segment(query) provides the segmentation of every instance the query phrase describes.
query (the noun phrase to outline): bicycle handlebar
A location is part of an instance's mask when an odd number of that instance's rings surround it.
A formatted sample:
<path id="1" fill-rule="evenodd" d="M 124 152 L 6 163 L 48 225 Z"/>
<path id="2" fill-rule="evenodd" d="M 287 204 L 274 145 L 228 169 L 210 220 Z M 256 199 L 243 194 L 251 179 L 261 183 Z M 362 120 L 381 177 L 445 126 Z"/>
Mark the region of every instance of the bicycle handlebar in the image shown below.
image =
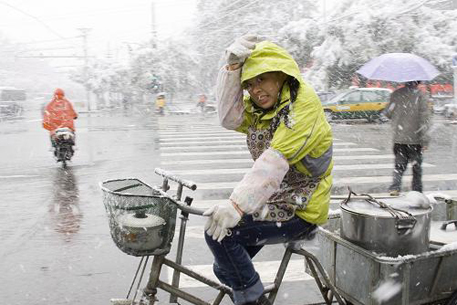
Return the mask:
<path id="1" fill-rule="evenodd" d="M 167 179 L 171 180 L 192 190 L 196 190 L 197 189 L 197 185 L 192 181 L 183 179 L 177 177 L 173 174 L 164 170 L 159 168 L 155 168 L 154 172 L 159 175 Z"/>
<path id="2" fill-rule="evenodd" d="M 179 209 L 190 214 L 198 215 L 203 216 L 203 214 L 205 211 L 205 210 L 197 208 L 193 208 L 193 207 L 187 205 L 186 203 L 171 197 L 169 194 L 159 189 L 154 190 L 159 193 L 163 196 L 169 198 L 172 202 L 176 204 Z"/>
<path id="3" fill-rule="evenodd" d="M 177 204 L 178 208 L 184 212 L 188 212 L 187 213 L 196 215 L 205 216 L 202 214 L 206 211 L 205 210 L 188 206 L 181 202 L 176 200 L 173 201 Z"/>

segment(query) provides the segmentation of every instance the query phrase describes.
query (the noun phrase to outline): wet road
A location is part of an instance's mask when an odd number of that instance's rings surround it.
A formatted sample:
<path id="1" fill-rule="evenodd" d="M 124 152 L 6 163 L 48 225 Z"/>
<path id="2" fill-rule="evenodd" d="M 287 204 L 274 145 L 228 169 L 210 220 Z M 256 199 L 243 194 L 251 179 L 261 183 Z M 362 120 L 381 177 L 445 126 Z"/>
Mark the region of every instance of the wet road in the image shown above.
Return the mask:
<path id="1" fill-rule="evenodd" d="M 154 168 L 159 167 L 179 172 L 188 179 L 198 182 L 199 190 L 192 196 L 196 198 L 195 206 L 203 208 L 226 197 L 230 191 L 230 185 L 242 178 L 244 168 L 250 166 L 242 140 L 220 130 L 215 117 L 189 116 L 170 116 L 157 119 L 147 115 L 125 116 L 121 113 L 102 113 L 89 116 L 83 114 L 77 122 L 77 150 L 73 161 L 65 171 L 53 159 L 47 134 L 41 127 L 40 121 L 32 116 L 21 120 L 0 122 L 0 190 L 1 194 L 0 237 L 2 244 L 0 251 L 0 303 L 17 305 L 42 304 L 109 304 L 109 298 L 125 296 L 139 259 L 124 254 L 116 248 L 111 239 L 98 183 L 107 179 L 135 177 L 153 185 L 160 184 L 160 178 L 153 173 Z M 385 192 L 390 180 L 392 168 L 390 133 L 387 125 L 334 123 L 333 127 L 339 146 L 334 193 L 344 194 L 347 183 L 362 192 Z M 457 145 L 457 127 L 438 119 L 434 132 L 434 141 L 426 155 L 424 173 L 426 191 L 440 190 L 455 193 L 457 189 L 456 165 Z M 212 258 L 201 238 L 203 219 L 195 219 L 190 223 L 184 262 L 209 271 Z M 291 282 L 288 290 L 280 295 L 277 304 L 291 304 L 292 295 L 303 293 L 302 283 Z M 283 248 L 279 245 L 259 253 L 259 263 L 280 259 Z M 201 287 L 193 287 L 194 291 L 204 296 L 211 295 Z M 319 301 L 314 288 L 309 300 Z M 211 137 L 219 138 L 217 145 L 211 144 Z M 178 146 L 185 142 L 185 151 Z M 311 292 L 313 284 L 307 281 Z M 302 266 L 302 262 L 297 261 L 297 266 Z M 200 136 L 204 141 L 198 143 Z"/>
<path id="2" fill-rule="evenodd" d="M 53 159 L 48 136 L 38 120 L 29 117 L 24 120 L 0 122 L 0 135 L 1 151 L 0 156 L 0 190 L 1 194 L 0 233 L 2 244 L 0 251 L 0 304 L 108 304 L 111 297 L 124 296 L 137 260 L 121 253 L 111 241 L 107 222 L 98 183 L 107 179 L 119 177 L 137 177 L 154 182 L 153 169 L 159 164 L 155 150 L 155 131 L 153 121 L 147 117 L 128 118 L 120 116 L 93 115 L 89 118 L 83 114 L 77 122 L 77 150 L 74 159 L 67 170 L 63 170 Z"/>

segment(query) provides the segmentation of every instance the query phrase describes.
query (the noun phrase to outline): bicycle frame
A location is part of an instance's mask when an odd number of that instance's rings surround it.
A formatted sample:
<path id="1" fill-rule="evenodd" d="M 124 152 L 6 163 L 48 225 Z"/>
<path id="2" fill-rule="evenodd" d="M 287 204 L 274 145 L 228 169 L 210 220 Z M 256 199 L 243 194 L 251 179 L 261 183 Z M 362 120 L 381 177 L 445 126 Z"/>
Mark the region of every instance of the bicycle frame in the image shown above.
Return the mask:
<path id="1" fill-rule="evenodd" d="M 187 222 L 190 214 L 202 216 L 204 211 L 191 207 L 193 199 L 188 197 L 181 201 L 184 186 L 192 190 L 197 190 L 197 185 L 190 181 L 179 178 L 170 173 L 160 169 L 155 169 L 155 173 L 163 177 L 162 185 L 159 190 L 155 188 L 154 191 L 160 195 L 169 198 L 181 211 L 181 220 L 175 261 L 166 258 L 167 252 L 164 254 L 154 255 L 147 284 L 143 290 L 143 294 L 140 298 L 139 303 L 135 302 L 149 258 L 149 256 L 142 256 L 129 290 L 126 299 L 112 300 L 112 304 L 149 305 L 154 305 L 157 300 L 156 295 L 159 289 L 170 293 L 169 303 L 176 303 L 179 297 L 180 298 L 196 305 L 219 305 L 223 299 L 225 295 L 233 296 L 231 288 L 210 279 L 182 265 L 182 260 L 186 228 Z M 345 304 L 332 284 L 315 256 L 303 249 L 295 249 L 293 243 L 287 246 L 273 283 L 265 287 L 264 293 L 268 295 L 269 300 L 273 304 L 283 279 L 292 254 L 295 254 L 304 256 L 309 265 L 321 292 L 327 304 L 331 304 L 334 296 L 339 304 Z M 202 283 L 219 291 L 216 297 L 211 303 L 206 301 L 179 288 L 180 278 L 181 273 L 186 275 Z M 173 269 L 172 283 L 170 284 L 160 280 L 160 275 L 163 265 L 165 265 Z M 178 184 L 176 195 L 172 197 L 166 193 L 170 188 L 169 183 L 170 180 Z M 138 280 L 133 299 L 129 300 L 132 290 L 137 279 Z"/>

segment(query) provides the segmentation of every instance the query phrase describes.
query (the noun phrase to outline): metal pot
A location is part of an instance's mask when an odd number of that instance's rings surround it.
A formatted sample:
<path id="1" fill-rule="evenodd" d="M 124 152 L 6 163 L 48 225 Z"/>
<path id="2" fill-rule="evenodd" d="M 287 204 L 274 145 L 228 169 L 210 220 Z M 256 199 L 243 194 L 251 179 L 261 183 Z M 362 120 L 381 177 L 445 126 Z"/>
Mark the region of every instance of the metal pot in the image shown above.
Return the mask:
<path id="1" fill-rule="evenodd" d="M 164 238 L 163 229 L 166 223 L 164 219 L 156 215 L 146 214 L 141 211 L 141 212 L 125 214 L 119 215 L 117 219 L 117 227 L 113 236 L 119 247 L 128 253 L 141 253 L 154 250 L 158 248 L 162 245 Z"/>
<path id="2" fill-rule="evenodd" d="M 340 204 L 341 210 L 341 237 L 366 249 L 383 255 L 395 257 L 400 255 L 417 254 L 425 252 L 429 250 L 430 224 L 432 207 L 430 206 L 423 208 L 414 208 L 410 207 L 410 202 L 400 197 L 377 200 L 368 195 L 363 195 L 354 200 L 349 198 Z"/>

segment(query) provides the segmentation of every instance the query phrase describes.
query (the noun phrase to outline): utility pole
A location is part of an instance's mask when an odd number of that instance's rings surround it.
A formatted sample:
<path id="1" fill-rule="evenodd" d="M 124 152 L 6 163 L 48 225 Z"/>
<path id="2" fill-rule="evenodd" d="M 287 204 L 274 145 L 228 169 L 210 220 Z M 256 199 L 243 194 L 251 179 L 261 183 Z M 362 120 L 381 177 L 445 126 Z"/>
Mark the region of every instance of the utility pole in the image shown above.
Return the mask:
<path id="1" fill-rule="evenodd" d="M 151 3 L 151 44 L 152 48 L 155 48 L 156 46 L 157 39 L 156 22 L 155 9 L 155 5 L 154 0 L 152 0 Z"/>
<path id="2" fill-rule="evenodd" d="M 89 77 L 88 72 L 88 45 L 87 41 L 88 33 L 92 30 L 89 28 L 78 28 L 78 29 L 81 33 L 81 35 L 83 39 L 83 52 L 84 64 L 83 73 L 84 85 L 86 94 L 87 108 L 87 109 L 90 114 L 91 109 L 91 105 L 89 88 L 88 81 Z"/>

